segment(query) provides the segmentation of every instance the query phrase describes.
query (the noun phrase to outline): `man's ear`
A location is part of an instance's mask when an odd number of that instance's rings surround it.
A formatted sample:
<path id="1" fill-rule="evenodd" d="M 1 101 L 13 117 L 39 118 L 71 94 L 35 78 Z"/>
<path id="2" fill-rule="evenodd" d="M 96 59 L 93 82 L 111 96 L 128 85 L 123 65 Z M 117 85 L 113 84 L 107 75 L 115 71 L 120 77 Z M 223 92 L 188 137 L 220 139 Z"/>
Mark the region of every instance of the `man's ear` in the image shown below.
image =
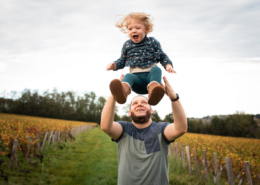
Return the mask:
<path id="1" fill-rule="evenodd" d="M 131 117 L 131 111 L 129 109 L 128 116 Z"/>
<path id="2" fill-rule="evenodd" d="M 153 109 L 151 109 L 151 114 L 153 114 Z"/>

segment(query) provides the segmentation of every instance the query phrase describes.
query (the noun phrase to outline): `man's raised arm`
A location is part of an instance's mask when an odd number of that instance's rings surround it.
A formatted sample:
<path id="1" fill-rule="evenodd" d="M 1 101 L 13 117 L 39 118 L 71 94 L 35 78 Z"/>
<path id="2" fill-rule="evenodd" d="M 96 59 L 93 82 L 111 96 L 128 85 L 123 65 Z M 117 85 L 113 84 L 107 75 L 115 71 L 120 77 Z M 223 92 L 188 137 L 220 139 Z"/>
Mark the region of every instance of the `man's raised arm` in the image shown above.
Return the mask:
<path id="1" fill-rule="evenodd" d="M 166 127 L 164 131 L 164 134 L 168 141 L 172 141 L 187 132 L 188 129 L 187 120 L 184 110 L 179 100 L 173 101 L 172 100 L 178 99 L 177 98 L 177 94 L 176 94 L 166 78 L 167 77 L 163 77 L 163 79 L 165 83 L 166 94 L 168 95 L 171 101 L 172 112 L 173 113 L 174 123 L 171 124 Z"/>
<path id="2" fill-rule="evenodd" d="M 114 121 L 115 106 L 116 102 L 113 96 L 114 95 L 110 95 L 104 107 L 103 108 L 101 116 L 101 129 L 114 140 L 118 140 L 123 131 L 122 127 L 119 123 L 115 122 Z M 122 80 L 123 76 L 124 75 L 121 75 L 120 80 Z"/>

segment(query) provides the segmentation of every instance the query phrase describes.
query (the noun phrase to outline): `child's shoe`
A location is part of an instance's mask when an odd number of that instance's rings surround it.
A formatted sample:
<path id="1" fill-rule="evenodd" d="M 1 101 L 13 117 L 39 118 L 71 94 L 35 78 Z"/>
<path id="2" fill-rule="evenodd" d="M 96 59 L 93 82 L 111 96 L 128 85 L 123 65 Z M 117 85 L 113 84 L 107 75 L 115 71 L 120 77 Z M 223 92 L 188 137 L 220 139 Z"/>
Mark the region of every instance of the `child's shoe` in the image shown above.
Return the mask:
<path id="1" fill-rule="evenodd" d="M 127 96 L 131 93 L 131 89 L 128 83 L 122 82 L 121 84 L 121 81 L 117 79 L 113 79 L 115 80 L 112 80 L 110 84 L 110 88 L 111 92 L 114 97 L 117 103 L 118 102 L 120 104 L 124 104 L 126 102 L 127 98 Z"/>
<path id="2" fill-rule="evenodd" d="M 151 105 L 157 105 L 163 97 L 165 93 L 164 88 L 160 85 L 159 84 L 159 83 L 154 81 L 149 84 L 148 85 L 147 90 L 148 88 L 148 103 Z"/>

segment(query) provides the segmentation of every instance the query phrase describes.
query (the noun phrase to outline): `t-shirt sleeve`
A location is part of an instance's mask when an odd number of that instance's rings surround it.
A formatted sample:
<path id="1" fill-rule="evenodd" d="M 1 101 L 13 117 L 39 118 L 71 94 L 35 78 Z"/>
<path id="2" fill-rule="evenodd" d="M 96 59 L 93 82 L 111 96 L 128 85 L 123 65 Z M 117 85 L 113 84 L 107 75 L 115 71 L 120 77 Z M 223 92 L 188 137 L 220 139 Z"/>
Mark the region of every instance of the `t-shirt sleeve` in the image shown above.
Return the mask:
<path id="1" fill-rule="evenodd" d="M 165 137 L 164 132 L 165 128 L 170 124 L 172 123 L 167 122 L 163 122 L 162 129 L 162 136 L 164 140 L 166 143 L 167 144 L 169 144 L 175 141 L 176 140 L 171 141 L 167 141 L 169 140 Z"/>
<path id="2" fill-rule="evenodd" d="M 111 140 L 118 143 L 120 140 L 124 132 L 125 128 L 126 122 L 122 121 L 115 121 L 118 123 L 122 126 L 122 132 L 120 136 L 117 140 L 115 140 L 111 138 Z"/>

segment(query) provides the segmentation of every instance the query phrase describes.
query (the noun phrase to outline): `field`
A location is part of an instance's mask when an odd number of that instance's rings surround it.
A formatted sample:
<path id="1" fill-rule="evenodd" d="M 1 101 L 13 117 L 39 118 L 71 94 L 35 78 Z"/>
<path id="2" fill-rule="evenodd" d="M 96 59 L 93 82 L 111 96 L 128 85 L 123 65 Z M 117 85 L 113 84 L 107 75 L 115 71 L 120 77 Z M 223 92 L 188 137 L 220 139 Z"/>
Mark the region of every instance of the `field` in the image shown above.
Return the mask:
<path id="1" fill-rule="evenodd" d="M 32 162 L 36 162 L 34 166 L 28 163 L 20 154 L 18 157 L 21 166 L 14 167 L 13 170 L 6 170 L 8 166 L 4 163 L 0 167 L 9 178 L 9 182 L 8 184 L 0 177 L 0 184 L 3 185 L 60 185 L 104 185 L 113 185 L 117 184 L 117 150 L 116 143 L 111 141 L 111 140 L 99 127 L 94 129 L 83 132 L 75 136 L 76 140 L 66 142 L 66 147 L 62 149 L 56 145 L 53 149 L 48 151 L 44 150 L 44 158 L 42 163 L 36 158 L 32 158 Z M 181 164 L 176 162 L 169 158 L 169 181 L 170 181 L 169 185 L 213 185 L 213 183 L 207 182 L 202 178 L 198 179 L 196 176 L 191 176 L 186 172 L 181 170 Z M 8 161 L 5 155 L 4 159 Z M 26 176 L 26 171 L 29 171 Z"/>
<path id="2" fill-rule="evenodd" d="M 66 142 L 66 148 L 63 140 L 64 148 L 62 151 L 60 146 L 55 146 L 53 150 L 48 152 L 44 150 L 43 154 L 45 157 L 42 163 L 36 159 L 38 166 L 42 165 L 42 169 L 35 171 L 37 178 L 41 178 L 43 182 L 47 181 L 47 184 L 53 184 L 53 182 L 57 182 L 61 184 L 62 175 L 59 175 L 62 168 L 71 169 L 64 172 L 64 176 L 72 176 L 71 182 L 76 181 L 81 182 L 80 178 L 74 173 L 80 164 L 91 164 L 84 166 L 84 172 L 79 172 L 86 182 L 100 184 L 102 180 L 105 184 L 115 184 L 117 177 L 116 148 L 116 144 L 109 139 L 100 129 L 93 129 L 97 131 L 87 131 L 91 134 L 79 134 L 74 146 Z M 207 153 L 207 158 L 210 172 L 214 174 L 213 163 L 213 153 L 217 153 L 218 157 L 218 164 L 222 172 L 221 177 L 224 182 L 227 182 L 225 167 L 225 158 L 230 156 L 232 163 L 235 178 L 239 174 L 246 180 L 245 173 L 243 169 L 244 161 L 248 161 L 250 165 L 251 175 L 253 182 L 259 182 L 260 176 L 260 139 L 254 139 L 225 137 L 187 133 L 179 138 L 174 143 L 178 142 L 178 146 L 190 146 L 191 156 L 193 158 L 193 148 L 196 148 L 198 159 L 202 164 L 202 152 L 204 149 Z M 10 160 L 7 156 L 11 154 L 11 145 L 13 140 L 17 139 L 19 143 L 18 147 L 18 158 L 23 166 L 18 168 L 30 169 L 32 168 L 25 156 L 19 150 L 23 150 L 28 144 L 28 137 L 32 138 L 31 145 L 38 143 L 37 137 L 38 135 L 41 144 L 45 134 L 47 132 L 60 130 L 61 136 L 66 140 L 65 136 L 69 134 L 70 130 L 79 126 L 88 124 L 96 126 L 96 123 L 91 123 L 53 119 L 14 115 L 10 114 L 0 114 L 0 170 L 4 170 L 4 173 L 9 175 L 11 182 L 19 181 L 20 175 L 15 174 L 16 166 L 13 171 L 8 171 L 8 165 Z M 177 178 L 176 173 L 182 177 L 180 173 L 170 171 L 170 184 L 175 184 L 181 180 L 187 181 L 191 178 L 188 175 L 183 178 Z M 29 150 L 32 154 L 29 161 L 35 158 L 35 148 Z M 72 158 L 73 155 L 78 155 L 82 154 L 80 162 L 74 161 L 80 156 Z M 28 184 L 27 176 L 21 184 Z M 111 174 L 111 177 L 99 173 L 100 169 L 105 174 Z M 112 151 L 108 146 L 113 148 L 113 153 L 110 157 L 109 153 Z M 108 167 L 113 160 L 113 168 Z M 0 177 L 0 184 L 5 181 Z M 57 154 L 59 149 L 63 154 Z M 28 176 L 32 180 L 34 175 Z M 38 184 L 36 180 L 31 184 Z M 191 161 L 194 169 L 194 160 Z M 169 169 L 173 169 L 171 163 Z M 60 170 L 56 173 L 55 168 Z M 97 172 L 92 171 L 97 168 Z M 90 176 L 94 179 L 90 181 Z M 103 163 L 98 162 L 102 159 Z M 80 136 L 80 142 L 77 140 Z M 76 148 L 80 149 L 80 151 L 74 149 Z M 204 173 L 202 168 L 200 172 Z M 2 158 L 4 162 L 1 162 Z M 74 170 L 74 165 L 76 165 Z M 68 173 L 73 173 L 73 175 Z"/>
<path id="3" fill-rule="evenodd" d="M 207 158 L 209 166 L 210 172 L 214 172 L 213 154 L 216 153 L 218 157 L 218 166 L 223 172 L 221 176 L 226 178 L 225 165 L 225 157 L 230 157 L 231 158 L 233 170 L 235 178 L 240 174 L 244 180 L 246 179 L 245 174 L 245 170 L 243 169 L 244 165 L 244 161 L 248 161 L 250 165 L 251 175 L 253 182 L 259 182 L 260 178 L 260 140 L 258 139 L 239 138 L 229 137 L 214 136 L 210 135 L 200 134 L 187 133 L 175 141 L 180 145 L 181 143 L 184 147 L 189 145 L 191 152 L 191 157 L 194 157 L 193 151 L 194 147 L 196 149 L 198 158 L 202 165 L 202 158 L 203 160 L 202 153 L 204 149 L 207 154 Z M 192 165 L 195 166 L 194 159 Z"/>
<path id="4" fill-rule="evenodd" d="M 8 146 L 11 144 L 9 143 L 15 139 L 18 139 L 19 145 L 18 149 L 21 149 L 22 144 L 27 144 L 28 142 L 28 137 L 32 137 L 32 143 L 33 145 L 36 140 L 36 136 L 39 135 L 40 139 L 41 140 L 44 136 L 44 134 L 48 131 L 56 131 L 58 130 L 62 133 L 60 134 L 67 133 L 71 130 L 71 128 L 76 127 L 87 124 L 98 125 L 95 123 L 89 123 L 76 121 L 72 121 L 56 119 L 43 118 L 27 116 L 18 115 L 10 114 L 4 114 L 0 113 L 0 137 L 1 141 L 2 151 L 0 151 L 0 156 L 1 154 L 6 155 L 8 152 Z"/>

